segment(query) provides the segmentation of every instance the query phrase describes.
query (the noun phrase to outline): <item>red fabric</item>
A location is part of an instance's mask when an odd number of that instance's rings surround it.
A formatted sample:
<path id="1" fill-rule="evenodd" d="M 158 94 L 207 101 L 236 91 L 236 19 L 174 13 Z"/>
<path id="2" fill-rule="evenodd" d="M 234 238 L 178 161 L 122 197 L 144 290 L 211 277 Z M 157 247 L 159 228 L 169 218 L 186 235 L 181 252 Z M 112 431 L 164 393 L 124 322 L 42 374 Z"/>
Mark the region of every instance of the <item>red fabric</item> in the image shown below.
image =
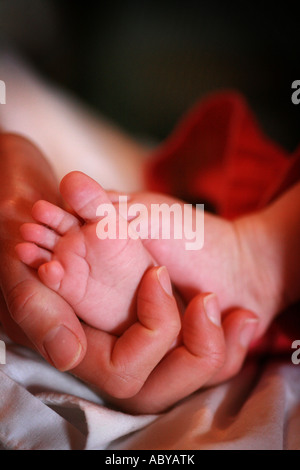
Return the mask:
<path id="1" fill-rule="evenodd" d="M 149 189 L 174 195 L 188 201 L 210 201 L 216 209 L 217 213 L 226 218 L 233 218 L 259 208 L 267 202 L 286 178 L 291 167 L 297 163 L 298 179 L 300 175 L 300 162 L 296 155 L 291 156 L 282 148 L 263 135 L 253 115 L 242 96 L 234 92 L 214 94 L 196 105 L 179 124 L 170 137 L 159 148 L 151 159 L 146 169 L 146 183 Z"/>
<path id="2" fill-rule="evenodd" d="M 242 96 L 234 92 L 222 92 L 210 96 L 196 105 L 180 122 L 170 137 L 161 145 L 147 165 L 145 175 L 147 187 L 151 190 L 170 194 L 186 201 L 202 203 L 208 201 L 219 215 L 231 219 L 263 207 L 273 198 L 277 196 L 300 179 L 300 147 L 293 155 L 289 155 L 285 150 L 264 135 Z M 269 330 L 268 343 L 269 347 L 282 350 L 288 347 L 290 351 L 292 337 L 288 334 L 283 334 L 283 329 L 276 324 Z"/>

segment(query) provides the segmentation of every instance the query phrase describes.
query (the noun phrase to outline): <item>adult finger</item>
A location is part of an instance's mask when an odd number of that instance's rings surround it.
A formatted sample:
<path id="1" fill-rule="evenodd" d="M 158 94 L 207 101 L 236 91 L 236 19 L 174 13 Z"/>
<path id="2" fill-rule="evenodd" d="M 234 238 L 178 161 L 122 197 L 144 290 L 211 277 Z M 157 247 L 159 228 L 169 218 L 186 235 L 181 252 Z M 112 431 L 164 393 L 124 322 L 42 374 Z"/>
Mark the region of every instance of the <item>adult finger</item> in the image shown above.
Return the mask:
<path id="1" fill-rule="evenodd" d="M 22 224 L 31 220 L 31 207 L 37 199 L 46 198 L 57 204 L 60 200 L 56 184 L 56 180 L 47 161 L 36 147 L 27 140 L 19 136 L 13 135 L 0 135 L 0 260 L 0 286 L 7 308 L 2 310 L 1 321 L 4 325 L 8 334 L 16 335 L 16 331 L 22 330 L 30 342 L 49 362 L 59 369 L 66 370 L 78 363 L 85 353 L 86 339 L 80 323 L 71 307 L 61 298 L 42 284 L 34 271 L 23 264 L 17 257 L 15 251 L 16 244 L 22 241 L 20 236 L 19 229 Z"/>
<path id="2" fill-rule="evenodd" d="M 181 323 L 180 316 L 175 298 L 172 294 L 169 276 L 165 267 L 153 267 L 146 272 L 141 282 L 137 296 L 137 311 L 138 321 L 131 326 L 119 337 L 114 336 L 85 326 L 85 331 L 88 343 L 87 353 L 84 359 L 73 371 L 79 377 L 93 384 L 111 396 L 119 398 L 127 398 L 136 394 L 143 386 L 150 373 L 170 349 L 179 334 Z"/>
<path id="3" fill-rule="evenodd" d="M 223 326 L 226 348 L 226 358 L 223 366 L 207 384 L 208 385 L 214 385 L 229 379 L 238 373 L 244 362 L 252 342 L 258 329 L 259 319 L 253 312 L 243 309 L 234 309 L 226 315 L 223 321 Z"/>
<path id="4" fill-rule="evenodd" d="M 183 316 L 182 333 L 182 343 L 168 353 L 152 372 L 145 384 L 138 394 L 129 400 L 118 401 L 128 412 L 156 413 L 166 409 L 183 398 L 189 395 L 207 383 L 223 366 L 226 354 L 225 341 L 221 321 L 221 313 L 215 294 L 200 294 L 190 302 Z"/>
<path id="5" fill-rule="evenodd" d="M 18 327 L 11 317 L 7 308 L 5 301 L 0 290 L 0 324 L 7 335 L 10 339 L 16 343 L 30 348 L 34 348 L 33 344 L 29 340 L 26 336 L 22 329 Z"/>

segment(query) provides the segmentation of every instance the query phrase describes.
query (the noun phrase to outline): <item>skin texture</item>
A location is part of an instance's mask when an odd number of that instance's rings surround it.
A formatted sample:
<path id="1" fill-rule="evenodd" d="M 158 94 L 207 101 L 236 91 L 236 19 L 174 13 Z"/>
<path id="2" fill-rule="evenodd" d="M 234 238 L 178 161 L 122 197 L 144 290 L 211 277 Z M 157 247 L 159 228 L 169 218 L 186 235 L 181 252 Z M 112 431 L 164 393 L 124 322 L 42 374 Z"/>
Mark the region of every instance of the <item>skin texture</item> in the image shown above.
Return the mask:
<path id="1" fill-rule="evenodd" d="M 46 201 L 39 201 L 33 206 L 32 214 L 37 223 L 26 223 L 20 229 L 25 242 L 16 246 L 19 258 L 30 267 L 38 269 L 38 274 L 43 283 L 64 298 L 72 307 L 78 316 L 88 324 L 96 328 L 116 334 L 122 334 L 136 319 L 136 290 L 143 275 L 148 268 L 154 265 L 154 261 L 142 244 L 140 239 L 99 239 L 96 232 L 99 219 L 96 215 L 97 208 L 103 204 L 113 207 L 107 194 L 97 182 L 80 172 L 73 172 L 64 177 L 60 185 L 60 190 L 64 199 L 77 217 Z"/>
<path id="2" fill-rule="evenodd" d="M 41 282 L 35 270 L 21 263 L 15 254 L 15 245 L 21 242 L 19 228 L 23 223 L 31 221 L 31 208 L 38 200 L 43 199 L 62 207 L 58 186 L 48 164 L 38 150 L 22 137 L 2 134 L 0 142 L 1 208 L 0 280 L 2 295 L 1 322 L 11 338 L 20 343 L 35 348 L 50 362 L 62 370 L 68 370 L 99 388 L 113 403 L 133 413 L 161 411 L 200 387 L 215 384 L 232 376 L 239 370 L 251 341 L 263 332 L 272 318 L 283 308 L 299 298 L 299 288 L 295 280 L 299 263 L 298 239 L 293 208 L 298 209 L 299 185 L 293 188 L 261 213 L 242 219 L 231 226 L 217 218 L 208 221 L 209 234 L 207 252 L 203 252 L 197 281 L 191 290 L 179 285 L 186 300 L 187 307 L 183 318 L 179 313 L 176 301 L 167 286 L 168 272 L 176 285 L 175 259 L 171 252 L 176 251 L 179 266 L 187 262 L 179 245 L 172 249 L 159 251 L 150 242 L 145 245 L 160 265 L 164 265 L 163 256 L 168 257 L 168 270 L 155 266 L 146 270 L 137 289 L 137 320 L 120 335 L 104 332 L 81 323 L 70 305 L 60 296 Z M 219 270 L 211 289 L 205 283 L 205 277 L 215 270 L 221 251 L 213 251 L 215 237 L 231 250 L 224 250 L 222 261 L 226 260 L 224 253 L 230 253 L 233 269 L 226 267 L 223 273 Z M 267 313 L 264 318 L 247 310 L 245 303 L 254 296 L 253 305 L 262 305 Z M 221 299 L 218 308 L 210 293 L 213 289 Z M 253 253 L 260 262 L 261 274 L 253 262 Z M 230 288 L 240 279 L 239 289 L 234 290 L 235 301 Z M 282 216 L 285 224 L 279 223 Z M 146 201 L 139 194 L 139 200 Z"/>

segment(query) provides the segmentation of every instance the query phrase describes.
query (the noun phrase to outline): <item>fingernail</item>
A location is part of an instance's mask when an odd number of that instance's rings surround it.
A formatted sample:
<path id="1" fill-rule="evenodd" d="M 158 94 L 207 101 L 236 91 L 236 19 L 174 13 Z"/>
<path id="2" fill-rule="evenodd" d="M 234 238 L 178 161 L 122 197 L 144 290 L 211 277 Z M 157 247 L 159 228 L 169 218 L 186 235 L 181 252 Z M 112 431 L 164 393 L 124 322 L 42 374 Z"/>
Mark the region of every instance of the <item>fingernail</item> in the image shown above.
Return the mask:
<path id="1" fill-rule="evenodd" d="M 251 319 L 246 320 L 242 327 L 239 340 L 242 347 L 244 348 L 248 348 L 254 336 L 254 334 L 257 328 L 258 323 L 258 319 L 253 318 Z"/>
<path id="2" fill-rule="evenodd" d="M 170 279 L 167 269 L 164 265 L 157 270 L 157 275 L 159 282 L 161 286 L 167 294 L 171 296 L 173 295 L 171 282 Z"/>
<path id="3" fill-rule="evenodd" d="M 82 347 L 78 339 L 66 326 L 60 326 L 48 332 L 46 336 L 43 344 L 46 351 L 50 359 L 56 368 L 60 370 L 67 370 L 72 368 L 72 366 L 77 360 L 82 350 Z"/>
<path id="4" fill-rule="evenodd" d="M 212 323 L 217 326 L 221 326 L 221 317 L 220 308 L 218 303 L 217 296 L 213 293 L 211 293 L 204 298 L 204 308 L 207 316 Z"/>

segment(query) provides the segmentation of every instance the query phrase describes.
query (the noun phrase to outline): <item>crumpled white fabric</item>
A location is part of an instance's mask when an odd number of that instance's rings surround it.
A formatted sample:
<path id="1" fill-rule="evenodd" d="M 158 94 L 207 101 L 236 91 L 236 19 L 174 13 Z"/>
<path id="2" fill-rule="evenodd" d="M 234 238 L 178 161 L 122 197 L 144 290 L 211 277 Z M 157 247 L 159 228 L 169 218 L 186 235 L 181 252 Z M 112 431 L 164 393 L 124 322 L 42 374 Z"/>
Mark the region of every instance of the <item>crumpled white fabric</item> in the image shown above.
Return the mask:
<path id="1" fill-rule="evenodd" d="M 130 437 L 124 437 L 119 448 L 124 449 L 145 449 L 252 450 L 300 450 L 300 370 L 288 361 L 280 362 L 270 362 L 262 368 L 254 364 L 248 364 L 235 379 L 206 391 L 200 391 L 196 393 L 141 431 Z"/>
<path id="2" fill-rule="evenodd" d="M 169 411 L 160 415 L 149 415 L 133 416 L 108 407 L 94 390 L 70 374 L 58 372 L 33 352 L 11 343 L 5 336 L 1 335 L 7 346 L 6 365 L 0 365 L 0 448 L 14 450 L 135 450 L 146 449 L 199 450 L 203 449 L 226 450 L 275 450 L 300 449 L 300 366 L 292 364 L 290 357 L 280 360 L 269 360 L 263 365 L 250 360 L 234 379 L 213 388 L 199 391 L 184 400 Z"/>

